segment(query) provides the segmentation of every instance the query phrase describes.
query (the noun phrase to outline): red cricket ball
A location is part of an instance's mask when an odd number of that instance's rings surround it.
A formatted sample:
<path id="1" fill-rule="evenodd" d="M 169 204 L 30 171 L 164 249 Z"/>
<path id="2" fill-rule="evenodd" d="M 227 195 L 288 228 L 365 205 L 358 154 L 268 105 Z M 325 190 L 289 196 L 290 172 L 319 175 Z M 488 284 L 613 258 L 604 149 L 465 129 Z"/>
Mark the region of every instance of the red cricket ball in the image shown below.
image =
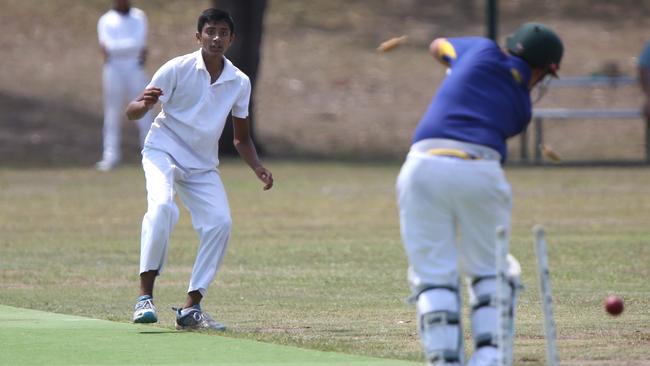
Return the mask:
<path id="1" fill-rule="evenodd" d="M 619 297 L 614 295 L 610 295 L 605 299 L 605 303 L 604 303 L 606 311 L 610 314 L 614 316 L 616 316 L 622 313 L 624 309 L 624 305 L 623 300 Z"/>

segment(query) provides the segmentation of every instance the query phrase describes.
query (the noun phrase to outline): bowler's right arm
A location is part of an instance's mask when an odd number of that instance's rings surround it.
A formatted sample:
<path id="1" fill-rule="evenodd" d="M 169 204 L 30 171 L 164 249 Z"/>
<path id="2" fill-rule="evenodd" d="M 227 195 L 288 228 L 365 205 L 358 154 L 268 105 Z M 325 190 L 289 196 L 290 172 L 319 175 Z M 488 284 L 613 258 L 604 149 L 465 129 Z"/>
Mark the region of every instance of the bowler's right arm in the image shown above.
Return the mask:
<path id="1" fill-rule="evenodd" d="M 155 87 L 147 87 L 140 96 L 131 102 L 129 104 L 126 109 L 126 115 L 129 120 L 137 120 L 143 117 L 147 112 L 153 108 L 158 101 L 159 97 L 163 95 L 162 89 Z"/>

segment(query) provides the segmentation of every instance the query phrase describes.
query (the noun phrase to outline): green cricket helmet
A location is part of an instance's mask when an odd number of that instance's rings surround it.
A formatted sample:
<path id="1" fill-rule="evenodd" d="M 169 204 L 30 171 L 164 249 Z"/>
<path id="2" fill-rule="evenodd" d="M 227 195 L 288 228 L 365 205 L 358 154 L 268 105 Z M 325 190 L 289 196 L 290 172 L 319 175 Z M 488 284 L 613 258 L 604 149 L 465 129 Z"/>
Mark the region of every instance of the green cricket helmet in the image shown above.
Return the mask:
<path id="1" fill-rule="evenodd" d="M 552 29 L 540 23 L 531 23 L 524 24 L 511 35 L 507 38 L 506 45 L 509 52 L 525 60 L 531 67 L 540 68 L 547 68 L 549 73 L 556 77 L 563 54 L 564 47 L 560 38 Z"/>

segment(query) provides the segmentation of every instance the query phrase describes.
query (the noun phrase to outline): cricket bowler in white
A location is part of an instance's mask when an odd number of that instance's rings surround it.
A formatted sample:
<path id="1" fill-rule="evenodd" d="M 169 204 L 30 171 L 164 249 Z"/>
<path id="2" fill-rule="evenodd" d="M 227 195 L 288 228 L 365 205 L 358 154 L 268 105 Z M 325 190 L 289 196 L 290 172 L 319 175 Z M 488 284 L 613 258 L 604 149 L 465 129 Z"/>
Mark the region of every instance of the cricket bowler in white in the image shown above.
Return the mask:
<path id="1" fill-rule="evenodd" d="M 113 0 L 113 8 L 100 17 L 97 26 L 99 42 L 104 57 L 103 76 L 103 97 L 104 113 L 103 136 L 103 148 L 102 159 L 96 164 L 96 168 L 101 171 L 108 171 L 114 169 L 121 161 L 121 125 L 124 117 L 123 112 L 126 105 L 140 93 L 147 83 L 148 77 L 144 69 L 147 53 L 147 18 L 144 12 L 138 8 L 132 7 L 129 0 Z M 153 120 L 153 112 L 144 114 L 137 122 L 140 146 L 143 146 L 144 140 Z"/>
<path id="2" fill-rule="evenodd" d="M 230 111 L 234 128 L 234 144 L 239 154 L 251 168 L 266 190 L 273 186 L 273 175 L 261 163 L 251 137 L 248 113 L 251 90 L 250 79 L 224 56 L 235 37 L 233 20 L 227 12 L 212 8 L 204 11 L 198 18 L 196 38 L 201 50 L 169 60 L 155 74 L 143 94 L 127 106 L 127 116 L 132 120 L 139 118 L 150 110 L 159 100 L 162 104 L 162 110 L 155 120 L 146 138 L 142 160 L 146 181 L 148 208 L 142 223 L 140 272 L 140 296 L 136 304 L 133 321 L 137 323 L 152 323 L 157 321 L 156 309 L 153 303 L 153 291 L 155 279 L 162 271 L 167 257 L 169 236 L 180 214 L 173 198 L 177 192 L 191 215 L 193 225 L 199 236 L 199 246 L 184 305 L 176 310 L 176 329 L 194 329 L 201 328 L 222 330 L 226 327 L 201 310 L 200 303 L 216 274 L 226 251 L 231 231 L 231 218 L 227 198 L 218 169 L 218 142 Z"/>
<path id="3" fill-rule="evenodd" d="M 506 159 L 507 150 L 506 139 L 524 131 L 531 118 L 532 107 L 530 90 L 548 76 L 556 76 L 563 52 L 562 42 L 550 28 L 538 23 L 526 23 L 508 39 L 507 49 L 503 50 L 492 40 L 480 37 L 437 38 L 429 45 L 432 56 L 450 69 L 415 131 L 411 148 L 398 176 L 397 193 L 402 238 L 409 263 L 408 278 L 416 308 L 418 329 L 427 365 L 456 366 L 465 365 L 464 360 L 460 282 L 461 274 L 468 277 L 471 307 L 471 323 L 474 351 L 467 364 L 471 366 L 502 366 L 512 359 L 511 339 L 514 335 L 514 314 L 520 268 L 515 259 L 507 254 L 507 238 L 510 233 L 512 194 L 501 165 Z M 500 253 L 499 262 L 509 263 L 507 285 L 500 287 L 497 281 L 496 231 L 500 227 L 505 229 L 505 251 Z M 498 288 L 505 289 L 498 297 L 507 299 L 504 319 L 500 319 L 496 301 Z M 497 342 L 498 325 L 509 330 L 504 342 Z"/>

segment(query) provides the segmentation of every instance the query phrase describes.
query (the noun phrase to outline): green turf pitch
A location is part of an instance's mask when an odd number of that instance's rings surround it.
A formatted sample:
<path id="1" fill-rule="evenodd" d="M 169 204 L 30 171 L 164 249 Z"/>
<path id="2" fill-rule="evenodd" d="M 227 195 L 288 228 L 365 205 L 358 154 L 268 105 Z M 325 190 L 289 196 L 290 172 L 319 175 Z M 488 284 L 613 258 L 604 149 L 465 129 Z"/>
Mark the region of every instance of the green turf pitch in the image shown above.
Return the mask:
<path id="1" fill-rule="evenodd" d="M 355 356 L 337 353 L 308 350 L 253 341 L 230 338 L 213 334 L 174 331 L 142 325 L 129 324 L 4 306 L 0 305 L 0 365 L 225 365 L 342 365 L 363 366 L 416 365 L 410 362 Z"/>

